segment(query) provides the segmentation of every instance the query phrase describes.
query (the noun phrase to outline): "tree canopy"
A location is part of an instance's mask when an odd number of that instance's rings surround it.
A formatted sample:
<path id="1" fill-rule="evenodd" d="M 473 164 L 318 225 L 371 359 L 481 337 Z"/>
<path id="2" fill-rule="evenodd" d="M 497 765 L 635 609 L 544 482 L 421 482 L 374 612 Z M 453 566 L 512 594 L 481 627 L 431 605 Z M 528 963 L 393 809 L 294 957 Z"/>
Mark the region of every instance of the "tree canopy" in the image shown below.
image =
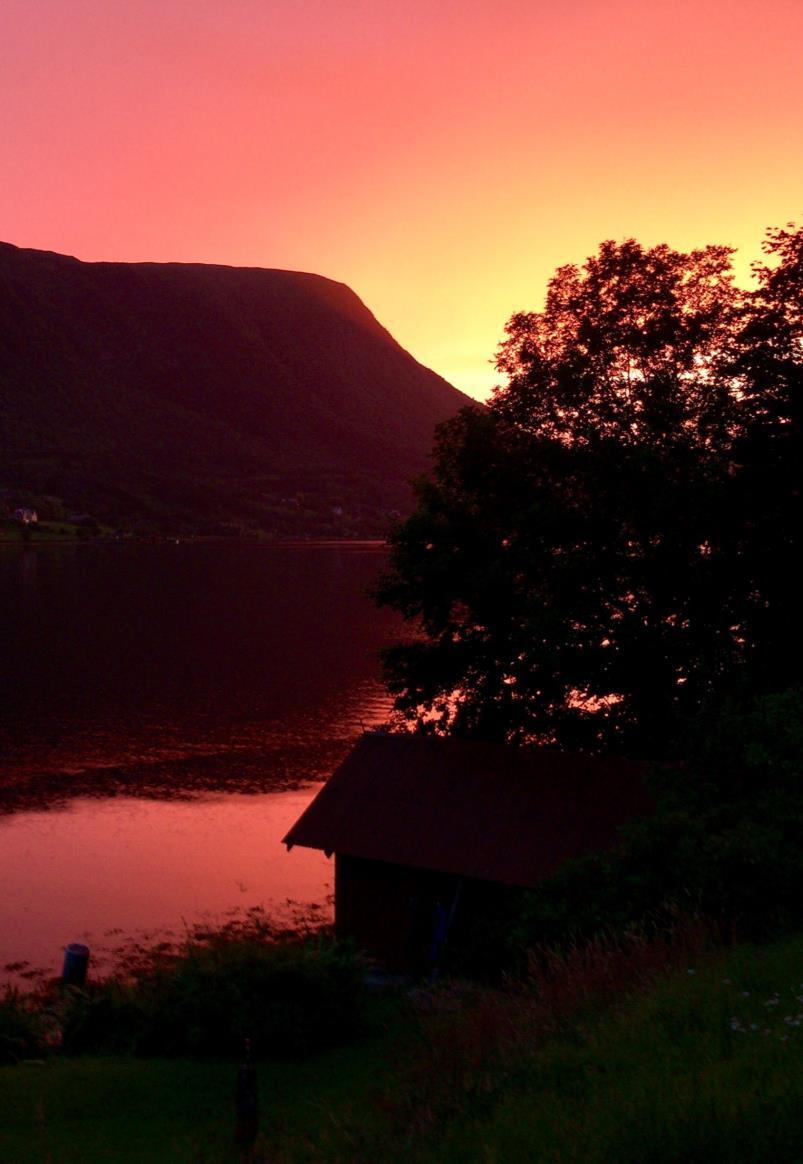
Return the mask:
<path id="1" fill-rule="evenodd" d="M 559 269 L 549 283 L 544 311 L 515 314 L 506 326 L 506 338 L 499 349 L 496 367 L 509 378 L 506 388 L 496 390 L 493 406 L 497 414 L 536 436 L 588 443 L 611 439 L 632 446 L 684 442 L 702 450 L 723 448 L 732 436 L 734 395 L 729 369 L 729 345 L 745 296 L 733 285 L 730 248 L 713 246 L 684 255 L 663 245 L 647 250 L 631 239 L 621 244 L 606 241 L 582 269 L 570 264 Z"/>
<path id="2" fill-rule="evenodd" d="M 799 615 L 793 566 L 799 548 L 800 394 L 803 367 L 803 228 L 769 231 L 755 291 L 742 291 L 733 283 L 730 248 L 710 247 L 684 254 L 663 246 L 646 249 L 634 241 L 604 243 L 583 267 L 562 266 L 550 282 L 543 311 L 514 314 L 498 352 L 496 368 L 508 378 L 486 407 L 467 408 L 437 430 L 432 472 L 417 483 L 417 509 L 392 532 L 390 566 L 377 587 L 377 600 L 400 611 L 421 633 L 385 652 L 386 675 L 400 717 L 420 729 L 656 756 L 666 754 L 690 714 L 746 685 L 780 689 L 799 676 Z"/>

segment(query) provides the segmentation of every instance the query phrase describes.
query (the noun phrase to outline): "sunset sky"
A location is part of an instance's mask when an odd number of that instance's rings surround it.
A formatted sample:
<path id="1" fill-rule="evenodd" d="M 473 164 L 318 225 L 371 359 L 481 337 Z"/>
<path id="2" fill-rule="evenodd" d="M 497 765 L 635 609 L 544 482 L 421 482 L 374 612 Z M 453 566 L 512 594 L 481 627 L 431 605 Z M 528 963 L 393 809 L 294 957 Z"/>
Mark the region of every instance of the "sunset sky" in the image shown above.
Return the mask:
<path id="1" fill-rule="evenodd" d="M 16 245 L 56 250 L 88 260 L 179 260 L 308 270 L 347 282 L 407 349 L 464 390 L 481 397 L 497 379 L 489 362 L 512 311 L 540 307 L 548 277 L 560 263 L 583 260 L 605 238 L 666 242 L 683 249 L 718 241 L 738 246 L 740 276 L 745 276 L 767 226 L 803 217 L 803 0 L 275 0 L 4 0 L 0 9 L 1 238 Z"/>

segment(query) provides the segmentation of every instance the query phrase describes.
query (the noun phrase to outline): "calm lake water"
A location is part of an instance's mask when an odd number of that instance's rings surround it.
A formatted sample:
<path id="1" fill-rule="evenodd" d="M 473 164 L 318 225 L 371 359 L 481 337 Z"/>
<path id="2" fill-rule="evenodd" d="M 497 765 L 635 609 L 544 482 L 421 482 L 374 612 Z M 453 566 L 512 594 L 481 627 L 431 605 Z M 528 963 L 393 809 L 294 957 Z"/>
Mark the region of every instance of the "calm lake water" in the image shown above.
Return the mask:
<path id="1" fill-rule="evenodd" d="M 23 960 L 48 969 L 58 968 L 64 943 L 84 939 L 94 948 L 110 944 L 111 932 L 180 931 L 183 924 L 257 905 L 273 908 L 288 900 L 324 903 L 331 892 L 332 867 L 322 854 L 295 849 L 288 855 L 279 839 L 363 729 L 384 720 L 390 704 L 378 681 L 377 649 L 400 634 L 395 616 L 375 609 L 364 593 L 385 561 L 381 548 L 356 545 L 274 547 L 240 544 L 47 546 L 0 550 L 0 966 Z"/>

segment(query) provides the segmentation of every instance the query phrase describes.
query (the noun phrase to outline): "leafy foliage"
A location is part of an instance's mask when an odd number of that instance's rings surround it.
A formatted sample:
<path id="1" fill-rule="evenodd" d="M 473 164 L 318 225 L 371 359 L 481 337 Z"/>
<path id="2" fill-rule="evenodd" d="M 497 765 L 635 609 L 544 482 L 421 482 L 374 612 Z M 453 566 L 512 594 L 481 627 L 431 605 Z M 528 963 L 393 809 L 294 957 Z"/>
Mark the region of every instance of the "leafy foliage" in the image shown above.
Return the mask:
<path id="1" fill-rule="evenodd" d="M 79 987 L 45 982 L 29 995 L 8 987 L 0 999 L 0 1063 L 57 1050 L 73 1055 L 103 1053 L 162 1055 L 241 1055 L 247 1038 L 257 1056 L 268 1059 L 302 1055 L 351 1039 L 361 1028 L 363 1016 L 363 965 L 355 949 L 321 931 L 292 933 L 276 928 L 259 913 L 208 931 L 197 927 L 179 947 L 167 942 L 153 947 L 130 944 L 122 948 L 112 971 Z"/>
<path id="2" fill-rule="evenodd" d="M 0 1064 L 16 1063 L 39 1052 L 45 1041 L 46 1025 L 41 1014 L 21 992 L 14 987 L 6 986 L 0 996 Z"/>
<path id="3" fill-rule="evenodd" d="M 803 791 L 800 786 L 800 765 L 803 754 L 803 689 L 795 688 L 780 694 L 731 703 L 715 718 L 702 717 L 688 744 L 689 760 L 685 765 L 665 767 L 654 774 L 660 808 L 653 818 L 626 826 L 617 849 L 568 863 L 526 898 L 515 934 L 511 934 L 511 954 L 529 945 L 582 940 L 603 932 L 621 933 L 633 927 L 663 930 L 672 928 L 678 915 L 693 913 L 708 919 L 728 941 L 740 933 L 757 939 L 797 926 L 803 894 Z"/>
<path id="4" fill-rule="evenodd" d="M 563 267 L 551 281 L 544 311 L 513 316 L 497 364 L 509 378 L 486 409 L 467 409 L 437 431 L 433 471 L 417 485 L 418 510 L 391 533 L 391 563 L 375 594 L 420 627 L 421 638 L 394 646 L 385 656 L 387 680 L 402 719 L 418 729 L 663 757 L 671 752 L 690 717 L 752 684 L 765 691 L 786 687 L 798 677 L 800 615 L 791 563 L 799 550 L 799 392 L 803 363 L 800 308 L 789 303 L 799 289 L 803 231 L 770 232 L 767 247 L 776 265 L 758 270 L 759 288 L 749 295 L 733 287 L 728 248 L 713 247 L 683 255 L 664 246 L 646 250 L 635 242 L 605 243 L 583 269 Z"/>
<path id="5" fill-rule="evenodd" d="M 508 376 L 508 388 L 497 390 L 494 404 L 498 413 L 534 435 L 582 444 L 611 438 L 624 445 L 687 444 L 699 451 L 720 452 L 732 437 L 735 413 L 729 348 L 744 296 L 733 286 L 729 248 L 713 246 L 684 255 L 663 245 L 646 250 L 633 239 L 620 244 L 606 241 L 582 269 L 572 264 L 560 268 L 549 283 L 544 312 L 514 314 L 497 357 L 497 369 Z"/>
<path id="6" fill-rule="evenodd" d="M 205 1053 L 238 1050 L 249 1036 L 262 1054 L 296 1054 L 332 1044 L 351 1034 L 357 1024 L 360 966 L 352 951 L 328 941 L 319 940 L 261 949 L 246 943 L 195 950 L 156 984 L 150 1028 L 144 1040 L 143 1050 L 166 1052 L 188 1051 Z"/>

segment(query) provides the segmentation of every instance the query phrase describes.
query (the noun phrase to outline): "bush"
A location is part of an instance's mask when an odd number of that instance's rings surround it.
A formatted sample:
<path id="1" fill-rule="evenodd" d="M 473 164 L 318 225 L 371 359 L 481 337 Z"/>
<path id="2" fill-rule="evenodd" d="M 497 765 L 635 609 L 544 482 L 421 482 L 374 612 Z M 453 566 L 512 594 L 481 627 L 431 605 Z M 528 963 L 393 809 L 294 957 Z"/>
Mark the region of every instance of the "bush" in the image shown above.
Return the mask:
<path id="1" fill-rule="evenodd" d="M 32 1005 L 31 1000 L 21 995 L 19 991 L 12 987 L 6 987 L 0 999 L 0 1064 L 16 1063 L 25 1058 L 40 1055 L 46 1043 L 46 1026 L 43 1015 Z"/>
<path id="2" fill-rule="evenodd" d="M 188 941 L 174 957 L 157 957 L 140 968 L 133 982 L 114 976 L 80 990 L 71 987 L 65 994 L 63 1017 L 64 1047 L 70 1053 L 108 1051 L 174 1055 L 241 1054 L 247 1038 L 258 1056 L 280 1056 L 304 1054 L 345 1040 L 360 1028 L 362 968 L 354 949 L 323 936 L 274 941 L 222 933 Z"/>
<path id="3" fill-rule="evenodd" d="M 623 932 L 634 925 L 652 932 L 674 926 L 677 915 L 704 915 L 720 929 L 720 936 L 727 940 L 739 935 L 759 940 L 796 926 L 803 892 L 803 690 L 794 688 L 780 694 L 730 703 L 714 716 L 701 717 L 690 737 L 685 764 L 656 770 L 654 777 L 659 806 L 655 816 L 622 829 L 622 843 L 614 850 L 566 863 L 556 874 L 527 896 L 512 938 L 513 949 L 585 938 L 603 932 Z"/>
<path id="4" fill-rule="evenodd" d="M 226 942 L 189 948 L 179 961 L 150 985 L 152 1005 L 140 1049 L 152 1053 L 236 1053 L 242 1050 L 244 1040 L 249 1037 L 257 1055 L 302 1054 L 339 1041 L 352 1034 L 359 1020 L 360 966 L 352 950 L 325 939 L 308 939 L 300 942 L 261 946 L 248 942 Z"/>
<path id="5" fill-rule="evenodd" d="M 81 987 L 69 986 L 64 989 L 59 1008 L 63 1049 L 70 1054 L 101 1052 L 129 1053 L 136 1050 L 149 1020 L 148 1000 L 139 986 L 111 977 Z"/>

